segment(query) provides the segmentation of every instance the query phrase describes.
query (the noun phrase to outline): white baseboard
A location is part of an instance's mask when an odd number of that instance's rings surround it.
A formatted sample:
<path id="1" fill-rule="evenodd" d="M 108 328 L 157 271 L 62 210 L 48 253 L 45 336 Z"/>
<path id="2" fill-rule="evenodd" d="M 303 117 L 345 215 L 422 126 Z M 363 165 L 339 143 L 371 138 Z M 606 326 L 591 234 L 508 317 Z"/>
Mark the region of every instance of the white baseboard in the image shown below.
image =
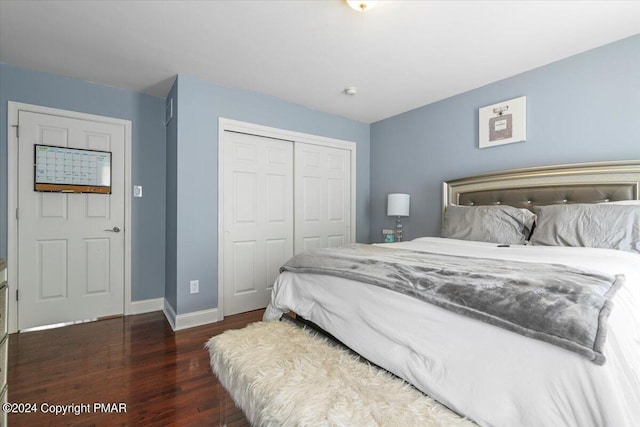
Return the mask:
<path id="1" fill-rule="evenodd" d="M 177 315 L 176 315 L 175 311 L 165 298 L 163 311 L 173 330 L 175 331 L 208 324 L 217 322 L 220 320 L 218 308 L 211 309 Z"/>
<path id="2" fill-rule="evenodd" d="M 170 324 L 171 327 L 175 332 L 176 328 L 176 314 L 173 308 L 166 299 L 163 299 L 164 302 L 163 311 L 167 320 Z"/>
<path id="3" fill-rule="evenodd" d="M 163 310 L 164 306 L 164 298 L 157 298 L 155 299 L 151 299 L 136 301 L 131 302 L 129 307 L 128 314 L 133 315 L 146 313 Z"/>
<path id="4" fill-rule="evenodd" d="M 218 308 L 213 309 L 209 309 L 190 313 L 182 314 L 176 316 L 176 324 L 174 330 L 179 330 L 212 323 L 219 321 Z"/>

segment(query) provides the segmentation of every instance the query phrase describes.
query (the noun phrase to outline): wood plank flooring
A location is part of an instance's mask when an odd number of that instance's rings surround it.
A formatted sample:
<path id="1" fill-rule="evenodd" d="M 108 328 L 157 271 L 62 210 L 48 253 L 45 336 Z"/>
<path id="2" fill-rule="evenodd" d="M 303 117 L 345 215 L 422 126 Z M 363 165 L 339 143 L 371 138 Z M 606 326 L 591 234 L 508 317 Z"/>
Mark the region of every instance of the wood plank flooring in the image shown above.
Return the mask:
<path id="1" fill-rule="evenodd" d="M 216 426 L 245 426 L 250 425 L 219 383 L 210 368 L 208 353 L 203 347 L 207 339 L 228 329 L 237 329 L 262 318 L 263 310 L 226 317 L 222 322 L 173 332 L 162 312 L 116 318 L 43 331 L 10 335 L 8 370 L 9 402 L 36 403 L 39 412 L 28 414 L 9 414 L 8 421 L 10 426 Z M 51 405 L 89 404 L 90 410 L 79 414 L 54 415 L 40 411 L 44 403 Z M 126 403 L 126 413 L 94 412 L 94 403 Z"/>

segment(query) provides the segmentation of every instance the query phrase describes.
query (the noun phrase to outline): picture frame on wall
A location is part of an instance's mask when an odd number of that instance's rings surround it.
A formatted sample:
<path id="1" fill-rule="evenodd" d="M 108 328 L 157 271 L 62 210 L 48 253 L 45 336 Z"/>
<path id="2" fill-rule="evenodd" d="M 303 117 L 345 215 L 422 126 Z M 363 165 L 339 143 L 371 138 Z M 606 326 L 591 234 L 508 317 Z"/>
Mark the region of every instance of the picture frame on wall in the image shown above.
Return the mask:
<path id="1" fill-rule="evenodd" d="M 486 148 L 501 145 L 526 141 L 526 96 L 516 98 L 484 107 L 479 108 L 479 148 Z"/>

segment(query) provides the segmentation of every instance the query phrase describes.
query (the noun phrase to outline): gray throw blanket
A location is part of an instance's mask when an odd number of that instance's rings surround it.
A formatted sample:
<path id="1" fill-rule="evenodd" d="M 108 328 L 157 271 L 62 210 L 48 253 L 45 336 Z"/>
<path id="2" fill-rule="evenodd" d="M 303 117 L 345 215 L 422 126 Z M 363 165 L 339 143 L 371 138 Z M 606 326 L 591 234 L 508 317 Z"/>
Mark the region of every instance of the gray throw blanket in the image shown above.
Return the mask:
<path id="1" fill-rule="evenodd" d="M 403 293 L 441 307 L 575 352 L 585 356 L 597 364 L 604 364 L 605 358 L 602 352 L 606 336 L 606 321 L 612 307 L 611 299 L 624 280 L 624 275 L 613 276 L 556 264 L 534 263 L 447 255 L 381 247 L 361 244 L 307 251 L 295 256 L 281 267 L 281 271 L 330 275 L 367 283 Z"/>

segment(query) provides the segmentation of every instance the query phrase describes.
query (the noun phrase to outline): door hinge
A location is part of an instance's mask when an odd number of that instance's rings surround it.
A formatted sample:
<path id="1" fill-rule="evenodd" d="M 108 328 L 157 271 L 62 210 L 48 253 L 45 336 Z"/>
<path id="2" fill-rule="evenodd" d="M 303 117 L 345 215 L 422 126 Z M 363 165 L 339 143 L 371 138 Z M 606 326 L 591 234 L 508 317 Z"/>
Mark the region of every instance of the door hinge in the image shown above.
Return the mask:
<path id="1" fill-rule="evenodd" d="M 16 128 L 16 137 L 19 138 L 19 125 L 11 125 L 11 126 Z"/>
<path id="2" fill-rule="evenodd" d="M 16 220 L 19 220 L 19 208 L 16 208 L 16 214 L 15 212 Z"/>
<path id="3" fill-rule="evenodd" d="M 19 301 L 19 291 L 20 290 L 16 289 L 16 301 Z"/>

